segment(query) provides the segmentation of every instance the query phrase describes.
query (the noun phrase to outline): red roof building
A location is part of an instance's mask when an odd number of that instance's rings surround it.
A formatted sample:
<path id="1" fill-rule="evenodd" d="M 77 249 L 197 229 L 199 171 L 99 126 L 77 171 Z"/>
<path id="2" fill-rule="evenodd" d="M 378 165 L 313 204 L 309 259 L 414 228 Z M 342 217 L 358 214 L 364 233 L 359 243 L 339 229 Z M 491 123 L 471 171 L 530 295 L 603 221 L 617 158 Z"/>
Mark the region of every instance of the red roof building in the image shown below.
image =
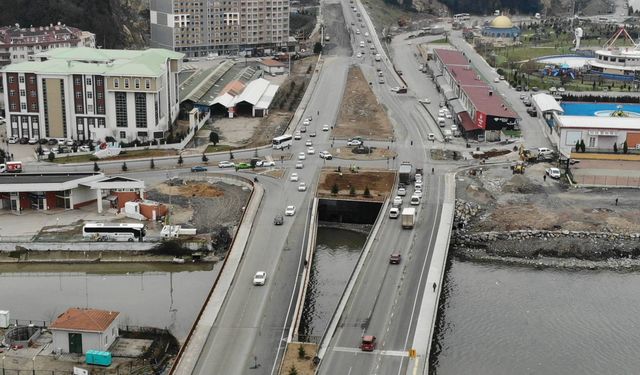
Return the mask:
<path id="1" fill-rule="evenodd" d="M 86 308 L 70 308 L 58 317 L 49 327 L 52 333 L 53 337 L 54 348 L 58 349 L 64 353 L 71 353 L 84 354 L 89 350 L 106 351 L 119 335 L 118 325 L 120 313 L 113 311 L 109 311 Z"/>

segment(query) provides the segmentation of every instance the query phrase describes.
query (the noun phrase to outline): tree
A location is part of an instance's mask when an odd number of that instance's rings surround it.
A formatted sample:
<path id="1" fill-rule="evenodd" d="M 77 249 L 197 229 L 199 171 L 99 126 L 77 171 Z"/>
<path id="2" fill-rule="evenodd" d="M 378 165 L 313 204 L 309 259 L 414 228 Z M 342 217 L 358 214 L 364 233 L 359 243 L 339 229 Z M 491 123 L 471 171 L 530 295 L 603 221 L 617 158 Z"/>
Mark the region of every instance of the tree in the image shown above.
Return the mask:
<path id="1" fill-rule="evenodd" d="M 204 152 L 202 155 L 202 162 L 206 162 L 204 163 L 208 162 L 209 159 L 208 158 Z"/>
<path id="2" fill-rule="evenodd" d="M 298 375 L 298 372 L 295 366 L 292 366 L 289 371 L 288 374 L 289 375 Z"/>
<path id="3" fill-rule="evenodd" d="M 55 158 L 55 154 L 53 152 L 49 152 L 48 157 L 49 162 L 53 162 Z"/>
<path id="4" fill-rule="evenodd" d="M 575 148 L 576 152 L 580 152 L 581 147 L 580 142 L 580 140 L 577 140 L 575 146 Z"/>
<path id="5" fill-rule="evenodd" d="M 616 153 L 618 152 L 618 148 L 617 143 L 614 143 L 613 146 L 613 152 Z"/>
<path id="6" fill-rule="evenodd" d="M 339 191 L 339 185 L 338 187 L 337 183 L 334 183 L 331 189 L 331 193 L 334 195 L 337 195 Z"/>
<path id="7" fill-rule="evenodd" d="M 94 172 L 98 172 L 100 171 L 100 167 L 98 166 L 97 162 L 94 162 L 94 166 L 93 168 Z"/>
<path id="8" fill-rule="evenodd" d="M 234 156 L 232 152 L 230 150 L 229 153 L 229 159 L 232 160 L 234 159 Z"/>
<path id="9" fill-rule="evenodd" d="M 350 194 L 351 196 L 355 196 L 356 194 L 356 190 L 354 186 L 351 186 L 350 189 Z"/>
<path id="10" fill-rule="evenodd" d="M 313 49 L 314 54 L 319 54 L 321 53 L 323 48 L 321 43 L 320 42 L 316 42 L 314 45 L 314 51 Z"/>
<path id="11" fill-rule="evenodd" d="M 128 169 L 126 162 L 123 162 L 122 167 L 121 167 L 123 172 L 126 172 Z"/>
<path id="12" fill-rule="evenodd" d="M 217 132 L 214 132 L 212 131 L 209 136 L 209 140 L 215 147 L 219 142 L 219 136 Z"/>
<path id="13" fill-rule="evenodd" d="M 179 158 L 177 162 L 179 164 L 177 165 L 182 165 L 184 161 L 181 154 L 180 156 L 179 154 Z"/>
<path id="14" fill-rule="evenodd" d="M 298 356 L 300 359 L 304 359 L 306 355 L 306 352 L 303 345 L 299 345 L 298 350 Z"/>
<path id="15" fill-rule="evenodd" d="M 581 149 L 583 153 L 586 152 L 586 147 L 583 139 L 581 139 L 581 146 L 580 144 L 581 148 Z"/>
<path id="16" fill-rule="evenodd" d="M 365 197 L 369 197 L 371 196 L 370 191 L 368 187 L 369 186 L 366 186 L 364 191 L 364 195 Z"/>
<path id="17" fill-rule="evenodd" d="M 153 157 L 150 161 L 150 169 L 154 169 L 155 167 L 155 163 Z"/>
<path id="18" fill-rule="evenodd" d="M 623 144 L 623 153 L 626 154 L 628 153 L 628 145 L 626 139 Z"/>

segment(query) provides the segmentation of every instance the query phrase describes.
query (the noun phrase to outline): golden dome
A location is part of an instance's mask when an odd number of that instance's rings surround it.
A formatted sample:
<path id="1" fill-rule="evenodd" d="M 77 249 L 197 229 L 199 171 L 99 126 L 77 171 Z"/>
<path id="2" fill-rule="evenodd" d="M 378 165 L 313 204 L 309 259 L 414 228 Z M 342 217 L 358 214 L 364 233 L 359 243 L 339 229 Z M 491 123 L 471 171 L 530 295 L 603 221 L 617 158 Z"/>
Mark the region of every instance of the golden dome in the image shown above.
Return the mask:
<path id="1" fill-rule="evenodd" d="M 490 26 L 494 28 L 512 28 L 513 24 L 509 18 L 505 16 L 499 16 L 497 17 L 491 21 Z"/>

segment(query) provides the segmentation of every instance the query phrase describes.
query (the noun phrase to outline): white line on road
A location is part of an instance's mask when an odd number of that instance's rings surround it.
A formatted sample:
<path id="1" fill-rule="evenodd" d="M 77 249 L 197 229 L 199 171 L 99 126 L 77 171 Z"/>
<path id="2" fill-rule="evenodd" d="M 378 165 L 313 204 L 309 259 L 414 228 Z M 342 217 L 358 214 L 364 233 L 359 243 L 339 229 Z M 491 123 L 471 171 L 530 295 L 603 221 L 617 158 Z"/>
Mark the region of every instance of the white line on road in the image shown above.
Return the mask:
<path id="1" fill-rule="evenodd" d="M 372 354 L 384 356 L 404 357 L 408 357 L 408 351 L 388 350 L 376 350 L 369 352 L 365 352 L 358 348 L 342 347 L 334 347 L 332 350 L 335 352 L 357 353 L 366 354 Z"/>

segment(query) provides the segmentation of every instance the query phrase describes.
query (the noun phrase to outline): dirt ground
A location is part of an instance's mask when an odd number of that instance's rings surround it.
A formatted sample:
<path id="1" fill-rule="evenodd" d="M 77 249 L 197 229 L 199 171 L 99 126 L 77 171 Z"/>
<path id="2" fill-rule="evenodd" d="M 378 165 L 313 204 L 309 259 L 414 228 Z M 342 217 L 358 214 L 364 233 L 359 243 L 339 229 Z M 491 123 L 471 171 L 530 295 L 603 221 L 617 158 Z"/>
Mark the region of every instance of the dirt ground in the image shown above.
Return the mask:
<path id="1" fill-rule="evenodd" d="M 513 175 L 508 166 L 492 167 L 484 166 L 483 173 L 475 176 L 465 175 L 458 179 L 457 188 L 457 198 L 463 200 L 480 204 L 482 211 L 472 222 L 468 230 L 472 232 L 524 230 L 533 229 L 628 233 L 636 233 L 640 227 L 640 196 L 635 189 L 570 188 L 563 182 L 549 178 L 543 179 L 544 169 L 552 165 L 544 163 L 530 165 L 523 175 Z"/>
<path id="2" fill-rule="evenodd" d="M 292 343 L 288 345 L 287 350 L 283 360 L 283 364 L 281 368 L 280 375 L 288 375 L 294 366 L 298 375 L 311 375 L 315 374 L 316 366 L 314 366 L 312 360 L 315 356 L 317 351 L 317 345 L 308 343 Z M 305 358 L 299 358 L 299 348 L 301 345 L 305 351 Z"/>
<path id="3" fill-rule="evenodd" d="M 337 197 L 331 193 L 333 185 L 337 183 L 339 190 L 337 198 L 344 198 L 364 200 L 368 200 L 383 201 L 392 189 L 395 179 L 395 173 L 388 171 L 361 170 L 357 173 L 352 173 L 346 168 L 340 173 L 332 169 L 323 169 L 320 176 L 318 187 L 318 196 L 323 197 Z M 368 187 L 371 197 L 364 197 L 364 190 Z M 354 196 L 350 195 L 350 189 L 352 185 L 356 191 Z"/>
<path id="4" fill-rule="evenodd" d="M 242 209 L 246 205 L 251 192 L 245 188 L 219 181 L 207 182 L 194 182 L 173 180 L 173 187 L 163 183 L 155 186 L 147 192 L 147 198 L 166 203 L 170 202 L 173 207 L 171 219 L 172 224 L 189 224 L 197 229 L 198 234 L 210 233 L 216 226 L 222 226 L 230 229 L 230 233 L 234 233 L 242 214 Z"/>
<path id="5" fill-rule="evenodd" d="M 348 74 L 346 87 L 341 105 L 337 122 L 333 130 L 333 136 L 340 139 L 361 136 L 369 140 L 390 140 L 393 136 L 393 128 L 387 116 L 382 107 L 378 102 L 362 72 L 359 67 L 351 67 Z"/>
<path id="6" fill-rule="evenodd" d="M 372 153 L 368 154 L 357 154 L 352 151 L 352 147 L 340 147 L 332 148 L 330 152 L 334 158 L 340 159 L 353 160 L 378 160 L 391 159 L 398 155 L 396 152 L 389 150 L 385 148 L 375 148 Z"/>

